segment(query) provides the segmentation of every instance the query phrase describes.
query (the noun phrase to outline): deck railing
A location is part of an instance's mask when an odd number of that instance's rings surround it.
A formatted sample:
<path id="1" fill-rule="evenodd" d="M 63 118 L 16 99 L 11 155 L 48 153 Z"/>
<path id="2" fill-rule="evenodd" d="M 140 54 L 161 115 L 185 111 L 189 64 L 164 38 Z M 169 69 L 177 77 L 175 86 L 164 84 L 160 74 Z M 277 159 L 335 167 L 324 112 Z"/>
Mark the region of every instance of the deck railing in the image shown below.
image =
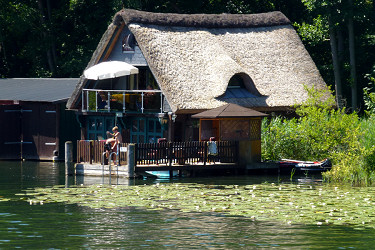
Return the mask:
<path id="1" fill-rule="evenodd" d="M 105 141 L 103 140 L 98 141 L 96 140 L 78 140 L 77 143 L 77 162 L 80 163 L 84 162 L 85 163 L 91 163 L 89 164 L 97 163 L 101 164 L 102 158 L 102 154 L 104 153 L 104 149 Z M 124 165 L 127 164 L 127 155 L 126 151 L 128 143 L 120 143 L 119 146 L 119 155 L 120 165 Z"/>
<path id="2" fill-rule="evenodd" d="M 163 113 L 163 95 L 161 90 L 110 90 L 88 89 L 83 89 L 82 94 L 82 111 L 87 112 L 110 112 L 133 113 Z"/>
<path id="3" fill-rule="evenodd" d="M 210 146 L 211 142 L 203 142 L 193 141 L 191 142 L 175 142 L 153 143 L 139 143 L 135 145 L 135 158 L 137 165 L 165 165 L 169 166 L 178 164 L 179 165 L 186 165 L 220 163 L 237 163 L 238 159 L 238 142 L 232 141 L 226 141 L 214 142 L 214 147 Z M 85 140 L 77 140 L 77 163 L 101 164 L 105 141 Z M 124 165 L 127 164 L 127 147 L 129 143 L 122 143 L 119 145 L 120 165 Z"/>
<path id="4" fill-rule="evenodd" d="M 208 163 L 237 163 L 238 157 L 238 142 L 232 141 L 208 142 L 202 142 L 195 141 L 191 142 L 176 142 L 154 143 L 140 143 L 135 145 L 136 155 L 136 165 L 167 165 L 171 166 L 172 164 L 185 165 L 201 164 L 205 165 Z M 215 144 L 213 148 L 210 144 Z"/>

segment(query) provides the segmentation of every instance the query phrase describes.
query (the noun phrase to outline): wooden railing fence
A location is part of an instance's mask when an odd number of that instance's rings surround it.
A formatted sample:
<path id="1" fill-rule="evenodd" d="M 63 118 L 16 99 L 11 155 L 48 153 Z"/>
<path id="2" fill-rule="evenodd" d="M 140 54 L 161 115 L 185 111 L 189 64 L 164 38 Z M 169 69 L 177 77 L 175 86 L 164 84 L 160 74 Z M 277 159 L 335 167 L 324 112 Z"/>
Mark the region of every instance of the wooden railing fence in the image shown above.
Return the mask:
<path id="1" fill-rule="evenodd" d="M 135 149 L 136 165 L 167 165 L 171 166 L 172 164 L 185 165 L 220 163 L 237 163 L 238 157 L 238 142 L 234 141 L 225 141 L 215 142 L 215 150 L 213 151 L 210 145 L 211 142 L 205 142 L 194 141 L 190 142 L 174 142 L 152 143 L 139 143 L 135 145 Z M 97 163 L 101 164 L 105 141 L 83 140 L 77 140 L 77 162 L 83 162 L 92 164 Z M 127 154 L 126 149 L 129 143 L 121 143 L 119 153 L 120 165 L 127 164 Z"/>
<path id="2" fill-rule="evenodd" d="M 83 162 L 92 164 L 93 163 L 97 163 L 101 164 L 102 159 L 102 155 L 104 151 L 104 149 L 105 141 L 89 140 L 78 140 L 77 143 L 77 161 L 78 163 Z M 120 164 L 121 165 L 127 164 L 127 154 L 125 150 L 119 150 L 119 154 Z M 128 143 L 120 143 L 119 148 L 123 149 L 127 148 Z"/>

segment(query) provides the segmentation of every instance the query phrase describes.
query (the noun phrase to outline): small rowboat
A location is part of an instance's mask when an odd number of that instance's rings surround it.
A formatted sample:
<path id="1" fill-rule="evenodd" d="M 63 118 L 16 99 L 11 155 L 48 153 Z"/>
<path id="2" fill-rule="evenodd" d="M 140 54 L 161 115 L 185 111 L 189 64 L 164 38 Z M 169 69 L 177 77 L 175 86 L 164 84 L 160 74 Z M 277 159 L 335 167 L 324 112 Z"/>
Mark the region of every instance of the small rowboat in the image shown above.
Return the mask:
<path id="1" fill-rule="evenodd" d="M 282 160 L 278 162 L 280 167 L 285 168 L 295 168 L 299 170 L 318 171 L 325 171 L 331 169 L 332 165 L 329 159 L 325 159 L 321 161 L 303 161 L 287 159 L 282 159 Z"/>

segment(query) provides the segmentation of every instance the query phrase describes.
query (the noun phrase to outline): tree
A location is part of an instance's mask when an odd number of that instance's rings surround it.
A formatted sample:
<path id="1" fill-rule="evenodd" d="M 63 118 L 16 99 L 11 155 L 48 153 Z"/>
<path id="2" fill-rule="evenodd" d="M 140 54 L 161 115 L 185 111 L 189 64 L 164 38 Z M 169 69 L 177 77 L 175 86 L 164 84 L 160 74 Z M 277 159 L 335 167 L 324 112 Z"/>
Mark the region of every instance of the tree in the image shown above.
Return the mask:
<path id="1" fill-rule="evenodd" d="M 121 9 L 121 1 L 117 0 L 107 1 L 85 0 L 17 0 L 1 0 L 0 19 L 0 60 L 1 64 L 0 71 L 0 77 L 78 77 L 82 72 L 102 35 L 112 18 L 114 12 Z"/>
<path id="2" fill-rule="evenodd" d="M 358 44 L 363 45 L 354 38 L 359 38 L 363 41 L 370 37 L 365 37 L 374 30 L 364 30 L 362 27 L 371 27 L 371 22 L 369 13 L 372 9 L 372 5 L 370 1 L 358 0 L 347 0 L 343 1 L 339 0 L 303 0 L 303 2 L 312 15 L 319 16 L 327 22 L 329 29 L 331 49 L 332 61 L 334 72 L 336 97 L 339 107 L 343 105 L 343 99 L 350 96 L 352 109 L 355 110 L 358 108 L 358 80 L 357 63 L 356 57 L 360 56 L 363 59 L 368 57 L 368 51 L 361 50 L 362 54 L 358 55 L 357 53 Z M 366 74 L 372 65 L 371 64 L 361 68 L 365 69 L 362 75 Z M 351 95 L 346 96 L 346 86 L 350 86 L 350 91 Z M 345 54 L 345 47 L 349 48 L 349 55 Z M 361 28 L 359 24 L 363 25 Z M 357 32 L 355 35 L 354 30 Z"/>

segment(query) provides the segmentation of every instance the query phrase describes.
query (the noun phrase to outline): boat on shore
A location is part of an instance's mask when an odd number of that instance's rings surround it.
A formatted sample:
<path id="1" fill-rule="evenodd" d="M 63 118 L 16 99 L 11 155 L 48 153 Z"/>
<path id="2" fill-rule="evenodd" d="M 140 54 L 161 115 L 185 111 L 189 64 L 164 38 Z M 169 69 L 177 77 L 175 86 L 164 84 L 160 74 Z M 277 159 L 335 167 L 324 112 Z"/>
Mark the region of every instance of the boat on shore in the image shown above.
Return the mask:
<path id="1" fill-rule="evenodd" d="M 280 168 L 294 168 L 298 170 L 306 171 L 326 171 L 330 169 L 331 169 L 332 165 L 331 161 L 329 159 L 325 159 L 321 161 L 305 161 L 286 159 L 282 159 L 282 160 L 278 162 Z"/>

